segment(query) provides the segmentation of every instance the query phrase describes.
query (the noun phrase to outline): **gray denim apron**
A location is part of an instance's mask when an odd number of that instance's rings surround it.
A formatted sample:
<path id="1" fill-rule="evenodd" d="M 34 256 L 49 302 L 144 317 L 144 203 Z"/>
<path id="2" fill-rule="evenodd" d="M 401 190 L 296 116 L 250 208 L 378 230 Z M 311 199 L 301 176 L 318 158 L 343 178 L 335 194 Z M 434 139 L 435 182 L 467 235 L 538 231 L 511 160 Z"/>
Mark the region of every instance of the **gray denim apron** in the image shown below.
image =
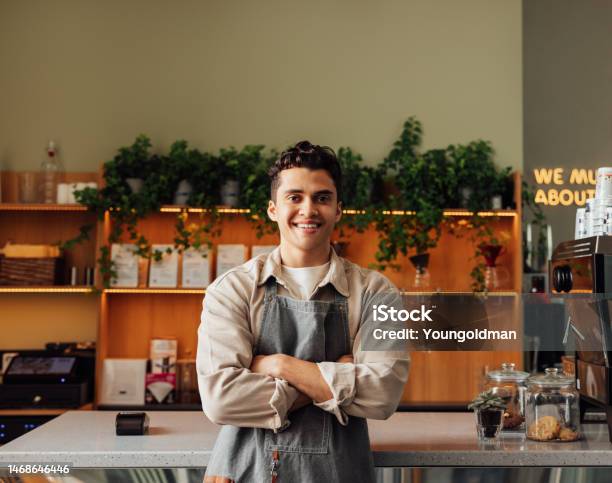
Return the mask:
<path id="1" fill-rule="evenodd" d="M 342 426 L 334 415 L 310 404 L 289 414 L 290 426 L 277 434 L 267 429 L 223 426 L 217 439 L 206 473 L 207 478 L 221 477 L 218 481 L 252 482 L 303 483 L 314 482 L 373 482 L 375 478 L 366 419 L 349 416 L 347 426 Z M 285 354 L 312 362 L 335 361 L 343 355 L 351 353 L 348 319 L 348 306 L 346 298 L 337 292 L 331 284 L 324 287 L 334 292 L 334 302 L 314 300 L 299 300 L 277 295 L 277 281 L 271 276 L 266 283 L 263 316 L 260 332 L 255 348 L 255 355 Z"/>

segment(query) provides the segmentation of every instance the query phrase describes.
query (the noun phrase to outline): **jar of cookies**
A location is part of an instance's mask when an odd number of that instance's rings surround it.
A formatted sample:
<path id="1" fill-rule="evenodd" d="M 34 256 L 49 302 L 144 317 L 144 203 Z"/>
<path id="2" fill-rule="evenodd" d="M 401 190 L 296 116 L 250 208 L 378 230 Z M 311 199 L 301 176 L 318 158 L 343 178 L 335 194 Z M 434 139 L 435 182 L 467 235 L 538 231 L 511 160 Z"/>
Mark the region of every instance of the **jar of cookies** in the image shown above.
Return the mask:
<path id="1" fill-rule="evenodd" d="M 517 370 L 514 363 L 503 363 L 500 369 L 489 372 L 486 375 L 485 389 L 490 390 L 493 394 L 502 398 L 506 404 L 506 408 L 504 412 L 503 427 L 502 431 L 520 430 L 524 430 L 525 408 L 526 381 L 529 376 L 529 373 Z"/>
<path id="2" fill-rule="evenodd" d="M 539 375 L 529 378 L 527 382 L 526 405 L 526 433 L 528 438 L 537 441 L 558 441 L 562 442 L 575 441 L 580 438 L 580 425 L 579 394 L 575 386 L 575 379 L 564 375 L 555 368 L 547 368 L 544 375 Z"/>

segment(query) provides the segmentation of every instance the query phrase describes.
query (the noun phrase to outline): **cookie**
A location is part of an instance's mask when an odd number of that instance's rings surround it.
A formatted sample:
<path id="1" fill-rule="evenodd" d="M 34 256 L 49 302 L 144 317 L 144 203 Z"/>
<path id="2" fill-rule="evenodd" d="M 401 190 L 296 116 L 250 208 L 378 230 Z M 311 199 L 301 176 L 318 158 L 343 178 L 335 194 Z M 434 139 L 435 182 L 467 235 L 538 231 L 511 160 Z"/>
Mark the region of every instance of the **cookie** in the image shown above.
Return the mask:
<path id="1" fill-rule="evenodd" d="M 542 441 L 548 441 L 558 438 L 561 427 L 558 420 L 552 416 L 543 416 L 530 425 L 528 429 L 527 436 L 531 439 Z"/>
<path id="2" fill-rule="evenodd" d="M 558 436 L 560 440 L 565 441 L 574 441 L 578 439 L 579 439 L 579 437 L 578 432 L 574 431 L 570 428 L 566 427 L 563 427 L 559 432 Z"/>

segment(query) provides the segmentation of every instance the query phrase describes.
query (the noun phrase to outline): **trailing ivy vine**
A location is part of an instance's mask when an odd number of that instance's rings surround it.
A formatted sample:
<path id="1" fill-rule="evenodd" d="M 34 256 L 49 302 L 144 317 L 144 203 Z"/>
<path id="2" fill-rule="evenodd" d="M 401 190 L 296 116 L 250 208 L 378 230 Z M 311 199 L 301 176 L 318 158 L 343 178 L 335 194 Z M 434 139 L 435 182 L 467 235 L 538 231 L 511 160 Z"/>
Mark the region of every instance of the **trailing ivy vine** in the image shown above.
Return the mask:
<path id="1" fill-rule="evenodd" d="M 458 236 L 465 236 L 464 227 L 470 226 L 476 264 L 472 273 L 475 289 L 481 288 L 484 280 L 481 246 L 485 243 L 496 243 L 491 227 L 494 217 L 482 218 L 476 212 L 489 209 L 491 196 L 512 191 L 509 167 L 499 171 L 492 162 L 493 150 L 491 144 L 483 141 L 422 151 L 423 129 L 421 122 L 411 116 L 404 124 L 400 135 L 383 161 L 376 166 L 366 166 L 361 155 L 349 147 L 339 147 L 337 154 L 343 173 L 343 186 L 341 196 L 343 207 L 352 211 L 343 216 L 338 226 L 340 240 L 348 240 L 352 231 L 362 232 L 370 226 L 374 227 L 379 236 L 374 268 L 399 268 L 398 255 L 424 255 L 438 244 L 444 223 Z M 262 145 L 248 145 L 239 150 L 233 147 L 220 149 L 216 155 L 190 148 L 186 140 L 177 140 L 165 155 L 153 154 L 151 141 L 146 135 L 139 135 L 131 146 L 120 148 L 113 159 L 103 165 L 103 186 L 100 190 L 88 188 L 76 193 L 77 200 L 97 214 L 99 220 L 103 220 L 106 212 L 110 216 L 111 228 L 106 244 L 101 248 L 98 263 L 104 282 L 107 286 L 116 275 L 111 259 L 110 246 L 123 240 L 133 243 L 139 256 L 158 259 L 162 256 L 161 252 L 151 250 L 151 244 L 139 230 L 139 221 L 172 201 L 177 185 L 182 181 L 187 181 L 193 190 L 176 218 L 174 245 L 179 251 L 211 245 L 214 238 L 220 235 L 220 188 L 226 180 L 236 180 L 240 186 L 240 207 L 250 210 L 244 215 L 254 227 L 258 237 L 277 232 L 277 225 L 269 220 L 267 213 L 270 185 L 267 172 L 278 155 L 277 150 L 268 150 Z M 444 217 L 444 208 L 463 206 L 476 214 L 461 226 Z M 83 227 L 77 237 L 65 243 L 66 248 L 88 238 L 91 227 Z M 142 188 L 135 191 L 128 182 L 128 178 L 142 178 Z M 537 206 L 532 204 L 537 222 L 542 224 L 543 216 Z M 528 204 L 527 185 L 523 183 L 523 202 Z M 198 214 L 187 208 L 202 208 Z"/>

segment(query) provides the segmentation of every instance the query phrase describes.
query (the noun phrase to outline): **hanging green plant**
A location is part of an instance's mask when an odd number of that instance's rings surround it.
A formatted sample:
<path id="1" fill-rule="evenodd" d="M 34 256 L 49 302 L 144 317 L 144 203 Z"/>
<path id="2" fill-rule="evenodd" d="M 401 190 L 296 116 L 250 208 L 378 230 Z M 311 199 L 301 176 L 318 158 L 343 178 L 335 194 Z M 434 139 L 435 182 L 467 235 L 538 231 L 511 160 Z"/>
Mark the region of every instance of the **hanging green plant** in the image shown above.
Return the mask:
<path id="1" fill-rule="evenodd" d="M 343 174 L 342 191 L 339 195 L 343 208 L 345 212 L 336 227 L 340 239 L 339 243 L 348 243 L 350 229 L 361 233 L 365 231 L 375 219 L 374 213 L 380 203 L 381 199 L 375 200 L 375 193 L 382 193 L 382 181 L 376 168 L 364 165 L 362 156 L 348 147 L 340 147 L 336 155 Z"/>
<path id="2" fill-rule="evenodd" d="M 443 209 L 446 205 L 445 187 L 446 159 L 442 152 L 435 150 L 421 154 L 419 149 L 422 142 L 422 124 L 413 116 L 404 123 L 403 130 L 390 153 L 381 165 L 381 174 L 392 181 L 397 191 L 388 197 L 385 205 L 391 210 L 405 213 L 387 216 L 380 210 L 375 213 L 375 227 L 379 235 L 379 243 L 376 255 L 377 268 L 383 270 L 389 267 L 398 269 L 399 265 L 395 261 L 399 254 L 407 255 L 410 249 L 414 248 L 417 255 L 423 255 L 436 246 L 441 234 L 441 224 L 443 220 Z"/>
<path id="3" fill-rule="evenodd" d="M 251 145 L 244 147 L 238 158 L 242 166 L 241 183 L 243 187 L 241 191 L 242 206 L 250 210 L 244 217 L 252 224 L 256 231 L 256 235 L 259 239 L 266 234 L 274 234 L 278 232 L 278 225 L 269 218 L 267 214 L 268 203 L 270 199 L 270 180 L 267 172 L 279 155 L 278 151 L 272 150 L 265 154 L 263 145 Z"/>
<path id="4" fill-rule="evenodd" d="M 492 225 L 500 219 L 496 216 L 481 216 L 479 212 L 488 211 L 492 208 L 492 199 L 497 196 L 502 200 L 502 207 L 511 203 L 513 186 L 510 174 L 511 168 L 507 167 L 500 170 L 493 161 L 494 151 L 489 142 L 479 140 L 463 145 L 449 145 L 445 151 L 449 181 L 447 191 L 450 206 L 465 208 L 473 213 L 463 225 L 448 220 L 449 231 L 457 237 L 465 237 L 465 229 L 468 229 L 469 238 L 474 248 L 474 265 L 470 273 L 472 281 L 472 289 L 476 292 L 484 292 L 488 290 L 486 276 L 487 263 L 486 258 L 494 247 L 501 248 L 502 243 L 495 235 Z"/>
<path id="5" fill-rule="evenodd" d="M 110 245 L 120 241 L 124 232 L 129 235 L 129 241 L 137 246 L 136 253 L 140 256 L 150 257 L 150 244 L 137 228 L 138 221 L 151 212 L 158 210 L 169 191 L 168 179 L 163 174 L 161 158 L 150 154 L 151 142 L 147 136 L 140 134 L 131 146 L 119 148 L 117 155 L 112 160 L 105 163 L 103 169 L 104 187 L 100 189 L 86 188 L 75 193 L 76 201 L 88 207 L 90 211 L 97 213 L 98 220 L 103 220 L 107 211 L 111 220 L 111 230 L 106 245 L 102 247 L 97 262 L 106 287 L 116 275 L 110 253 Z M 141 183 L 128 183 L 128 179 L 140 179 Z"/>
<path id="6" fill-rule="evenodd" d="M 222 178 L 218 168 L 219 159 L 207 153 L 203 153 L 196 149 L 190 149 L 186 140 L 178 140 L 172 144 L 168 155 L 165 159 L 164 170 L 171 186 L 175 189 L 174 201 L 180 201 L 184 207 L 176 217 L 174 245 L 179 253 L 192 247 L 198 249 L 203 246 L 211 247 L 213 238 L 219 235 L 219 214 L 216 208 L 220 200 L 219 195 L 219 184 Z M 202 208 L 200 213 L 189 213 L 189 207 Z M 188 194 L 178 192 L 179 187 L 190 190 Z"/>

